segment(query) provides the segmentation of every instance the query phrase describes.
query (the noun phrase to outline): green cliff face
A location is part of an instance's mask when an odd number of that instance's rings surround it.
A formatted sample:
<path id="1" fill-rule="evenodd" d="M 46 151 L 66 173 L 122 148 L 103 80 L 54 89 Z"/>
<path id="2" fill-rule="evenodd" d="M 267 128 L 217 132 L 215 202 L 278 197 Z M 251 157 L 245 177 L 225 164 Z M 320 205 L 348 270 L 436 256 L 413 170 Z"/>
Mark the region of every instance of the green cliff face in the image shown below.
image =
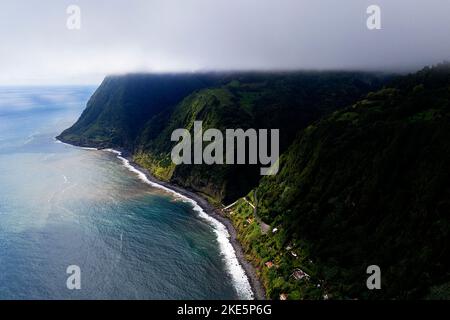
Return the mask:
<path id="1" fill-rule="evenodd" d="M 244 195 L 257 185 L 260 178 L 259 170 L 260 166 L 194 165 L 183 165 L 175 166 L 170 159 L 170 152 L 176 143 L 170 141 L 171 133 L 178 128 L 192 128 L 194 120 L 202 120 L 204 129 L 215 128 L 221 130 L 243 128 L 255 128 L 280 129 L 280 151 L 285 151 L 295 137 L 297 132 L 322 116 L 355 101 L 371 90 L 380 86 L 384 78 L 380 76 L 362 73 L 282 73 L 266 74 L 262 73 L 224 74 L 146 75 L 134 75 L 107 78 L 89 101 L 87 107 L 76 124 L 62 133 L 58 139 L 77 145 L 103 147 L 122 147 L 132 152 L 136 162 L 151 170 L 154 175 L 161 179 L 173 182 L 204 194 L 214 201 L 231 202 Z"/>
<path id="2" fill-rule="evenodd" d="M 322 283 L 321 295 L 329 294 L 341 298 L 400 298 L 449 297 L 448 284 L 450 280 L 449 244 L 450 240 L 450 64 L 441 66 L 398 79 L 382 90 L 368 94 L 365 98 L 343 110 L 338 111 L 307 127 L 296 139 L 282 157 L 278 175 L 264 178 L 256 189 L 259 216 L 266 222 L 279 229 L 278 233 L 269 237 L 257 234 L 248 245 L 248 249 L 258 261 L 281 260 L 279 271 L 266 276 L 273 298 L 282 292 L 302 290 L 307 284 L 296 289 L 286 269 L 298 268 L 311 271 L 312 279 L 308 285 Z M 382 274 L 382 290 L 368 290 L 366 286 L 366 267 L 374 264 L 380 266 Z M 295 243 L 293 250 L 304 253 L 302 261 L 282 254 L 290 243 Z M 261 244 L 268 243 L 271 238 L 277 250 L 261 252 Z M 318 296 L 320 290 L 301 292 Z M 305 259 L 310 254 L 316 268 Z M 251 233 L 243 231 L 243 239 Z"/>
<path id="3" fill-rule="evenodd" d="M 172 74 L 156 75 L 135 74 L 135 75 L 107 77 L 89 100 L 86 108 L 77 122 L 70 128 L 64 131 L 58 138 L 69 143 L 81 146 L 89 146 L 102 148 L 111 147 L 119 147 L 133 150 L 138 136 L 140 135 L 144 126 L 148 120 L 178 104 L 187 95 L 200 88 L 213 85 L 218 81 L 218 77 L 211 75 L 202 76 L 185 74 L 170 75 Z"/>

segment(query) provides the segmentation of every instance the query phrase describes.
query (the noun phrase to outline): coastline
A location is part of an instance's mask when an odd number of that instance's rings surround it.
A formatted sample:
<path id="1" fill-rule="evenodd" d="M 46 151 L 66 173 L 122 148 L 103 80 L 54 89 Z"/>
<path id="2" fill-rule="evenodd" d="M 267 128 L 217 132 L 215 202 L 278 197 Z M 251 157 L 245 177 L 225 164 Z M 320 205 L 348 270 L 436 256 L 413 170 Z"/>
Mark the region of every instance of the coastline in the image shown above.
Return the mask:
<path id="1" fill-rule="evenodd" d="M 255 300 L 266 300 L 265 291 L 253 265 L 247 260 L 241 245 L 237 238 L 237 232 L 232 223 L 229 219 L 221 214 L 220 211 L 211 204 L 203 197 L 195 192 L 157 179 L 146 169 L 140 166 L 133 161 L 130 156 L 129 153 L 121 151 L 124 158 L 128 160 L 131 165 L 146 175 L 147 179 L 154 183 L 159 184 L 180 194 L 195 201 L 203 210 L 206 214 L 214 218 L 224 225 L 230 235 L 229 240 L 234 250 L 237 259 L 244 271 L 250 284 Z"/>
<path id="2" fill-rule="evenodd" d="M 130 166 L 139 173 L 143 174 L 148 181 L 155 184 L 163 187 L 173 192 L 185 197 L 193 202 L 193 204 L 197 204 L 207 216 L 216 220 L 224 226 L 229 235 L 228 240 L 234 250 L 234 254 L 248 281 L 253 295 L 253 299 L 258 300 L 266 300 L 265 290 L 259 278 L 253 265 L 246 259 L 245 254 L 241 245 L 237 238 L 237 232 L 232 223 L 228 218 L 222 215 L 220 211 L 201 195 L 191 190 L 186 189 L 177 185 L 162 181 L 153 176 L 147 169 L 142 167 L 133 161 L 131 157 L 131 153 L 126 150 L 120 149 L 116 149 L 84 147 L 70 144 L 62 141 L 56 138 L 57 141 L 71 146 L 78 147 L 88 150 L 101 150 L 115 153 L 118 158 L 127 161 Z"/>

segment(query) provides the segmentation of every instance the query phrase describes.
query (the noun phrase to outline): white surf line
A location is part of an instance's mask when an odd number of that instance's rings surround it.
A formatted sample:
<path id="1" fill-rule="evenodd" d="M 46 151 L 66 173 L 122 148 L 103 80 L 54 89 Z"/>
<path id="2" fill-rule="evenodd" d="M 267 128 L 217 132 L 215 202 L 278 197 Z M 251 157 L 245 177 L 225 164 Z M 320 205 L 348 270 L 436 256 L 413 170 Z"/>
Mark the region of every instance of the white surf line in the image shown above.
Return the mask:
<path id="1" fill-rule="evenodd" d="M 230 241 L 230 235 L 226 227 L 220 222 L 206 213 L 196 201 L 185 196 L 171 189 L 156 183 L 149 180 L 145 174 L 130 164 L 129 160 L 123 157 L 121 152 L 113 149 L 105 149 L 103 150 L 116 154 L 117 158 L 121 160 L 124 166 L 132 172 L 138 175 L 139 179 L 152 186 L 166 191 L 174 195 L 178 198 L 185 202 L 192 204 L 194 211 L 196 211 L 201 218 L 211 224 L 216 235 L 222 255 L 226 264 L 226 268 L 232 279 L 234 285 L 238 293 L 242 299 L 254 299 L 254 295 L 248 278 L 244 270 L 238 260 L 234 249 Z"/>
<path id="2" fill-rule="evenodd" d="M 96 148 L 85 147 L 78 147 L 85 150 L 96 151 L 100 150 Z"/>
<path id="3" fill-rule="evenodd" d="M 75 146 L 61 141 L 55 138 L 54 137 L 54 142 L 57 143 L 72 147 L 73 148 L 77 148 L 85 150 L 97 151 L 99 150 L 98 148 L 84 147 Z"/>

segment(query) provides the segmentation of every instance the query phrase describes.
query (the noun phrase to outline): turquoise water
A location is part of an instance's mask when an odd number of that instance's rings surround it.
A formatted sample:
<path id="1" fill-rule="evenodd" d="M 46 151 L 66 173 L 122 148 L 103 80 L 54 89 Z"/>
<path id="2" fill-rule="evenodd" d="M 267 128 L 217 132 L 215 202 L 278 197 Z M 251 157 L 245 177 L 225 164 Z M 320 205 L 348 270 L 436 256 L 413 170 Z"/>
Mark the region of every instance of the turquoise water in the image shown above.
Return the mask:
<path id="1" fill-rule="evenodd" d="M 218 236 L 222 231 L 200 216 L 190 203 L 183 201 L 169 193 L 144 183 L 111 152 L 86 150 L 55 142 L 54 137 L 78 118 L 94 88 L 88 87 L 23 87 L 19 88 L 0 88 L 0 299 L 228 299 L 249 298 L 248 283 L 230 259 L 230 254 Z M 69 290 L 65 284 L 69 275 L 65 272 L 69 265 L 78 265 L 81 271 L 81 290 Z"/>

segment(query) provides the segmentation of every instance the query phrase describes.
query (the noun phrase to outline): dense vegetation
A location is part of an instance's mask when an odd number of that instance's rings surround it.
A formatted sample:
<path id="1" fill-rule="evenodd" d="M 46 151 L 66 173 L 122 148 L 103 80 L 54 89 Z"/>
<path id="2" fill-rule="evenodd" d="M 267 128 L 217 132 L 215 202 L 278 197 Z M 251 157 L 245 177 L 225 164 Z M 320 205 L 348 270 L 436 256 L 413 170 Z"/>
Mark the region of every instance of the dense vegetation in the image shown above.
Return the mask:
<path id="1" fill-rule="evenodd" d="M 390 298 L 450 298 L 450 276 L 449 253 L 450 230 L 450 64 L 444 64 L 395 79 L 361 73 L 213 74 L 173 76 L 168 80 L 162 76 L 132 76 L 107 79 L 93 96 L 79 121 L 59 137 L 63 141 L 79 145 L 103 147 L 124 147 L 132 152 L 136 161 L 161 178 L 201 192 L 216 204 L 238 200 L 236 204 L 225 211 L 235 226 L 247 256 L 255 265 L 271 298 L 287 297 L 291 299 L 352 298 L 367 299 Z M 203 120 L 205 128 L 279 128 L 281 135 L 280 173 L 260 179 L 259 166 L 193 165 L 174 165 L 168 156 L 173 145 L 169 136 L 175 128 L 191 128 L 194 120 Z M 382 290 L 368 290 L 366 286 L 366 267 L 373 264 L 380 265 L 382 273 Z"/>
<path id="2" fill-rule="evenodd" d="M 450 265 L 449 255 L 450 231 L 450 65 L 446 64 L 431 69 L 427 68 L 416 74 L 400 78 L 382 90 L 368 94 L 366 98 L 343 110 L 338 111 L 303 130 L 281 159 L 281 169 L 278 175 L 264 178 L 256 191 L 258 195 L 258 213 L 266 221 L 279 228 L 277 248 L 272 257 L 259 254 L 264 260 L 275 259 L 287 244 L 293 241 L 301 242 L 296 249 L 312 253 L 317 268 L 313 274 L 319 279 L 326 279 L 324 290 L 340 298 L 396 298 L 449 297 Z M 382 271 L 382 290 L 368 291 L 365 284 L 367 265 L 378 264 Z M 309 270 L 311 265 L 305 261 L 302 269 Z M 258 246 L 258 241 L 253 240 L 251 246 Z"/>
<path id="3" fill-rule="evenodd" d="M 203 87 L 213 85 L 218 78 L 211 75 L 200 76 L 194 75 L 175 75 L 167 74 L 161 75 L 157 74 L 150 76 L 143 74 L 138 74 L 131 76 L 113 76 L 107 77 L 89 100 L 86 108 L 77 122 L 70 128 L 64 131 L 59 137 L 60 139 L 76 145 L 85 146 L 108 147 L 120 147 L 133 150 L 136 139 L 146 122 L 164 110 L 175 105 L 191 92 Z"/>
<path id="4" fill-rule="evenodd" d="M 280 151 L 285 151 L 295 137 L 296 132 L 324 115 L 343 107 L 355 101 L 371 90 L 379 88 L 385 79 L 383 76 L 363 73 L 336 73 L 307 72 L 301 73 L 184 74 L 178 75 L 132 75 L 121 77 L 108 77 L 89 101 L 86 109 L 76 124 L 61 134 L 60 139 L 75 145 L 105 147 L 122 147 L 134 153 L 135 161 L 147 168 L 158 178 L 176 183 L 203 193 L 214 201 L 231 202 L 244 195 L 257 185 L 260 178 L 259 170 L 260 166 L 190 165 L 175 166 L 170 159 L 170 152 L 176 143 L 170 141 L 171 132 L 178 128 L 192 128 L 194 120 L 202 120 L 204 129 L 215 128 L 222 130 L 226 128 L 280 128 Z"/>

